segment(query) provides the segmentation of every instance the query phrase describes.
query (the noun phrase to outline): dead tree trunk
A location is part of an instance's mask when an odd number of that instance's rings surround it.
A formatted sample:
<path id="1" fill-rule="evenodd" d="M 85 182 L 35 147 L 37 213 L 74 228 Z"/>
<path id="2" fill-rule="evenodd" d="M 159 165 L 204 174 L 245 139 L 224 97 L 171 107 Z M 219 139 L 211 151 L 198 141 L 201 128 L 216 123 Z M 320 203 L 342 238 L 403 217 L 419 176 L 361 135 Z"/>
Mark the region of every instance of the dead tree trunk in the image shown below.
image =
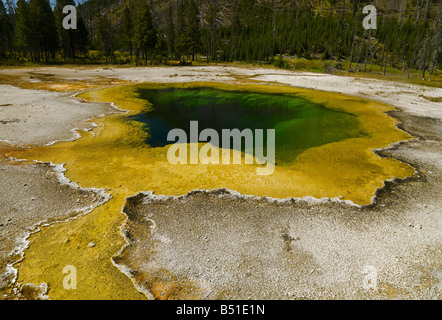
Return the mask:
<path id="1" fill-rule="evenodd" d="M 354 0 L 356 1 L 353 12 L 353 21 L 352 40 L 352 44 L 350 58 L 350 62 L 349 69 L 350 71 L 353 62 L 353 58 L 355 43 L 356 28 L 357 20 L 357 13 L 359 10 L 360 0 Z M 322 2 L 321 3 L 322 5 Z"/>
<path id="2" fill-rule="evenodd" d="M 430 68 L 429 72 L 430 72 L 428 81 L 431 81 L 434 69 L 438 62 L 437 59 L 440 49 L 441 51 L 442 41 L 442 3 L 439 3 L 437 15 L 437 17 L 435 21 L 435 33 L 433 37 L 432 43 L 433 49 L 433 53 L 430 60 Z"/>

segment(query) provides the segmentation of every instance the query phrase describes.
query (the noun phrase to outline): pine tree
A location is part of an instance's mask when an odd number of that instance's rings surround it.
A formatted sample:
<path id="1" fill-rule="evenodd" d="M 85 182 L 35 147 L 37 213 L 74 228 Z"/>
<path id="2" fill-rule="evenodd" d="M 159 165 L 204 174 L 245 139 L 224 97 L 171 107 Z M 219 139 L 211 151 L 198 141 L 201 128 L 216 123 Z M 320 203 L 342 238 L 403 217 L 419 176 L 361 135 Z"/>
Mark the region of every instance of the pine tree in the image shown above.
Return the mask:
<path id="1" fill-rule="evenodd" d="M 199 12 L 195 2 L 195 0 L 190 0 L 188 4 L 187 15 L 187 28 L 186 32 L 187 34 L 186 38 L 187 38 L 189 42 L 188 47 L 189 45 L 189 52 L 192 56 L 192 61 L 196 60 L 195 59 L 195 55 L 201 48 L 201 38 L 200 27 Z"/>
<path id="2" fill-rule="evenodd" d="M 239 2 L 239 0 L 233 0 L 233 6 L 231 16 L 231 27 L 230 48 L 229 47 L 230 54 L 229 61 L 233 61 L 235 53 L 235 50 L 239 41 L 239 37 L 241 32 L 241 21 L 240 17 L 241 13 Z"/>
<path id="3" fill-rule="evenodd" d="M 175 50 L 175 28 L 173 14 L 173 7 L 170 5 L 168 9 L 166 32 L 167 44 L 167 48 L 169 57 L 171 57 L 173 53 Z"/>
<path id="4" fill-rule="evenodd" d="M 31 30 L 29 11 L 28 3 L 24 0 L 17 0 L 17 6 L 15 12 L 15 45 L 22 54 L 24 56 L 26 56 L 28 51 L 30 50 Z"/>
<path id="5" fill-rule="evenodd" d="M 42 54 L 47 62 L 50 56 L 55 60 L 55 53 L 58 46 L 55 17 L 48 0 L 30 0 L 29 5 L 29 12 L 32 26 L 30 34 L 32 38 L 27 41 L 32 43 L 31 48 L 34 53 L 34 59 L 39 61 Z"/>
<path id="6" fill-rule="evenodd" d="M 150 8 L 147 4 L 143 4 L 142 8 L 140 8 L 137 18 L 137 21 L 135 27 L 135 40 L 137 48 L 142 52 L 144 57 L 145 63 L 147 63 L 149 53 L 152 56 L 152 52 L 155 47 L 157 39 L 156 31 L 153 24 L 152 19 Z"/>
<path id="7" fill-rule="evenodd" d="M 343 0 L 343 8 L 341 16 L 339 20 L 340 20 L 340 30 L 339 35 L 340 33 L 339 39 L 338 52 L 337 61 L 337 65 L 340 65 L 340 63 L 342 56 L 343 35 L 344 33 L 344 23 L 346 11 L 346 0 Z M 341 9 L 340 6 L 340 0 L 339 3 L 339 9 Z"/>
<path id="8" fill-rule="evenodd" d="M 11 44 L 12 34 L 12 28 L 7 14 L 6 9 L 2 1 L 0 1 L 0 57 L 5 56 L 7 50 L 11 49 L 10 42 Z"/>
<path id="9" fill-rule="evenodd" d="M 130 60 L 132 63 L 133 43 L 133 33 L 134 29 L 132 19 L 132 15 L 131 11 L 128 6 L 129 5 L 126 5 L 123 11 L 120 27 L 120 36 L 122 40 L 123 48 L 128 51 L 129 51 L 130 55 Z"/>
<path id="10" fill-rule="evenodd" d="M 186 60 L 185 57 L 189 50 L 189 42 L 187 38 L 187 31 L 186 33 L 187 26 L 185 16 L 186 18 L 186 0 L 179 0 L 177 11 L 177 40 L 176 47 L 179 58 L 181 63 L 185 63 Z"/>
<path id="11" fill-rule="evenodd" d="M 390 40 L 390 36 L 392 33 L 392 28 L 393 30 L 396 23 L 394 19 L 394 11 L 396 7 L 396 2 L 399 0 L 393 0 L 392 5 L 390 9 L 390 18 L 388 24 L 387 37 L 385 41 L 384 40 L 384 44 L 386 48 L 385 57 L 384 70 L 384 74 L 385 76 L 386 72 L 389 56 Z M 394 63 L 393 62 L 391 58 L 390 63 L 393 68 Z"/>
<path id="12" fill-rule="evenodd" d="M 70 5 L 75 6 L 74 0 L 57 0 L 54 11 L 55 19 L 57 28 L 58 38 L 58 42 L 63 52 L 64 58 L 69 57 L 75 59 L 75 50 L 76 52 L 75 43 L 75 30 L 71 29 L 66 30 L 63 26 L 63 21 L 66 15 L 63 13 L 63 9 L 66 5 Z"/>
<path id="13" fill-rule="evenodd" d="M 89 44 L 89 33 L 86 27 L 86 25 L 84 20 L 81 16 L 78 18 L 77 25 L 77 29 L 75 33 L 75 46 L 79 52 L 85 56 L 86 56 L 87 52 L 87 47 Z"/>
<path id="14" fill-rule="evenodd" d="M 206 52 L 208 61 L 209 63 L 209 59 L 214 59 L 216 50 L 215 45 L 215 33 L 217 18 L 217 13 L 218 11 L 215 3 L 214 0 L 211 0 L 209 4 L 207 20 L 208 29 L 208 33 L 206 37 Z"/>
<path id="15" fill-rule="evenodd" d="M 114 42 L 112 26 L 110 22 L 106 16 L 102 16 L 97 20 L 96 31 L 96 36 L 101 50 L 104 54 L 106 58 L 106 63 L 108 63 L 109 59 L 113 54 L 113 48 Z"/>

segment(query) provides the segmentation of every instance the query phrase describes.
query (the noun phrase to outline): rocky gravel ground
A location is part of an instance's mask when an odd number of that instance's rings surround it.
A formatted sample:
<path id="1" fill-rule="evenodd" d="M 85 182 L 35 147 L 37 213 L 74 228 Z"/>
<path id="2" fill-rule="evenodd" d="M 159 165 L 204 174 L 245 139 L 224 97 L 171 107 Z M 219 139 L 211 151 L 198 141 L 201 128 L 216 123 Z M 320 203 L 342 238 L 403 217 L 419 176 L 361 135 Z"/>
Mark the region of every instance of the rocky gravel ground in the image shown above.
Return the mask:
<path id="1" fill-rule="evenodd" d="M 420 136 L 417 139 L 397 145 L 393 148 L 380 152 L 382 156 L 391 156 L 414 165 L 418 172 L 415 177 L 389 183 L 379 192 L 375 204 L 360 208 L 327 201 L 320 203 L 308 199 L 283 201 L 243 196 L 229 190 L 199 191 L 180 197 L 164 197 L 145 193 L 129 198 L 124 211 L 129 216 L 123 232 L 129 244 L 115 261 L 125 270 L 130 270 L 134 281 L 141 290 L 158 299 L 423 299 L 442 299 L 442 157 L 442 127 L 439 120 L 414 116 L 399 112 L 393 115 L 402 120 L 404 129 Z"/>
<path id="2" fill-rule="evenodd" d="M 15 285 L 16 270 L 13 265 L 22 259 L 24 250 L 29 245 L 27 238 L 33 232 L 38 231 L 39 226 L 69 219 L 86 213 L 108 199 L 101 190 L 87 190 L 60 181 L 60 168 L 49 164 L 8 161 L 2 160 L 0 164 L 0 288 L 0 298 L 7 299 L 19 297 L 24 298 L 28 295 L 35 295 L 35 291 L 32 286 Z M 39 292 L 43 288 L 37 288 Z"/>
<path id="3" fill-rule="evenodd" d="M 391 114 L 402 122 L 399 126 L 418 138 L 378 152 L 380 156 L 392 157 L 411 164 L 417 171 L 415 176 L 401 181 L 387 182 L 385 187 L 378 191 L 375 203 L 364 207 L 350 206 L 344 203 L 306 199 L 279 201 L 240 195 L 231 190 L 195 191 L 180 197 L 153 196 L 147 193 L 136 195 L 128 199 L 124 211 L 129 216 L 122 230 L 128 243 L 115 260 L 115 264 L 132 279 L 137 289 L 152 298 L 243 299 L 442 299 L 442 127 L 441 88 L 427 88 L 401 83 L 270 69 L 212 66 L 179 68 L 123 68 L 119 69 L 57 68 L 8 69 L 0 70 L 0 140 L 17 146 L 42 145 L 78 137 L 74 129 L 87 130 L 93 125 L 84 120 L 116 111 L 108 105 L 84 103 L 71 97 L 74 91 L 122 82 L 251 81 L 266 83 L 276 83 L 342 93 L 383 102 L 402 109 Z M 23 249 L 30 244 L 25 239 L 42 224 L 59 222 L 84 214 L 107 199 L 103 191 L 82 189 L 63 178 L 61 167 L 48 164 L 11 161 L 0 155 L 0 299 L 45 297 L 46 286 L 37 287 L 30 284 L 13 284 L 15 277 L 14 263 L 23 258 Z M 35 90 L 46 89 L 65 92 Z"/>

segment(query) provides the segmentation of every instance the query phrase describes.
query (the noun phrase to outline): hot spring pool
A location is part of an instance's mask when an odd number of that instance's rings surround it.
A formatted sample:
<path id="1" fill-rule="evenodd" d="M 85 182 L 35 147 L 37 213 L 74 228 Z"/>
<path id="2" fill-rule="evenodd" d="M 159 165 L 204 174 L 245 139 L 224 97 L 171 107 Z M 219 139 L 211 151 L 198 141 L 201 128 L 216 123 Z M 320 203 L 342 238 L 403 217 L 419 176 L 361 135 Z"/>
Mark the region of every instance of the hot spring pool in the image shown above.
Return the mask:
<path id="1" fill-rule="evenodd" d="M 258 93 L 243 91 L 227 91 L 215 88 L 201 87 L 197 88 L 138 89 L 139 98 L 146 100 L 153 106 L 147 111 L 127 118 L 127 120 L 141 122 L 148 136 L 145 142 L 154 148 L 163 147 L 172 143 L 167 140 L 168 132 L 173 129 L 182 129 L 190 136 L 190 121 L 198 121 L 199 131 L 210 128 L 217 131 L 220 136 L 223 129 L 253 129 L 275 129 L 275 148 L 276 164 L 282 164 L 292 162 L 296 157 L 307 149 L 351 138 L 363 137 L 367 135 L 361 130 L 356 116 L 348 113 L 330 109 L 293 94 L 280 94 Z"/>

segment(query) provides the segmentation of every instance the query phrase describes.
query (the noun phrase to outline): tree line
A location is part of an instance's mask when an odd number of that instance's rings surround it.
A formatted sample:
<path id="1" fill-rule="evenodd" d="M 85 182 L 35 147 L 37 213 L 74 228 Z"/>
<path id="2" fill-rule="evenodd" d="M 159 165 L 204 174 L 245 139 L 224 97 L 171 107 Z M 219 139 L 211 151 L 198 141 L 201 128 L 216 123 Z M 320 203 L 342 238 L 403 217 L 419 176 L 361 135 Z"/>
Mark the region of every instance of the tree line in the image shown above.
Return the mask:
<path id="1" fill-rule="evenodd" d="M 1 57 L 11 59 L 24 58 L 34 61 L 87 58 L 89 50 L 99 50 L 108 62 L 116 62 L 115 51 L 127 53 L 127 58 L 122 63 L 147 63 L 153 61 L 165 63 L 173 59 L 185 65 L 198 58 L 209 61 L 240 61 L 264 63 L 272 62 L 284 67 L 283 55 L 307 59 L 335 60 L 335 68 L 340 68 L 344 60 L 349 62 L 349 70 L 370 71 L 376 64 L 385 74 L 388 66 L 398 69 L 409 75 L 412 70 L 419 69 L 425 79 L 427 71 L 430 78 L 435 68 L 441 68 L 442 18 L 442 3 L 437 0 L 389 0 L 385 1 L 343 0 L 187 0 L 90 0 L 78 5 L 78 30 L 64 30 L 62 26 L 62 8 L 66 5 L 74 5 L 73 0 L 57 0 L 53 9 L 48 0 L 18 0 L 16 4 L 0 4 Z M 364 15 L 361 8 L 372 3 L 378 8 L 378 26 L 376 30 L 365 30 L 362 26 Z"/>
<path id="2" fill-rule="evenodd" d="M 6 1 L 7 9 L 2 1 L 0 1 L 0 32 L 1 38 L 0 57 L 19 60 L 20 59 L 26 59 L 37 62 L 55 60 L 57 52 L 61 52 L 63 58 L 71 58 L 75 60 L 76 56 L 80 54 L 86 55 L 88 48 L 88 41 L 89 33 L 81 17 L 78 18 L 76 30 L 65 30 L 62 25 L 64 15 L 61 11 L 65 5 L 75 5 L 74 0 L 65 0 L 57 1 L 54 10 L 51 6 L 48 0 L 17 0 L 15 3 L 11 1 Z"/>

